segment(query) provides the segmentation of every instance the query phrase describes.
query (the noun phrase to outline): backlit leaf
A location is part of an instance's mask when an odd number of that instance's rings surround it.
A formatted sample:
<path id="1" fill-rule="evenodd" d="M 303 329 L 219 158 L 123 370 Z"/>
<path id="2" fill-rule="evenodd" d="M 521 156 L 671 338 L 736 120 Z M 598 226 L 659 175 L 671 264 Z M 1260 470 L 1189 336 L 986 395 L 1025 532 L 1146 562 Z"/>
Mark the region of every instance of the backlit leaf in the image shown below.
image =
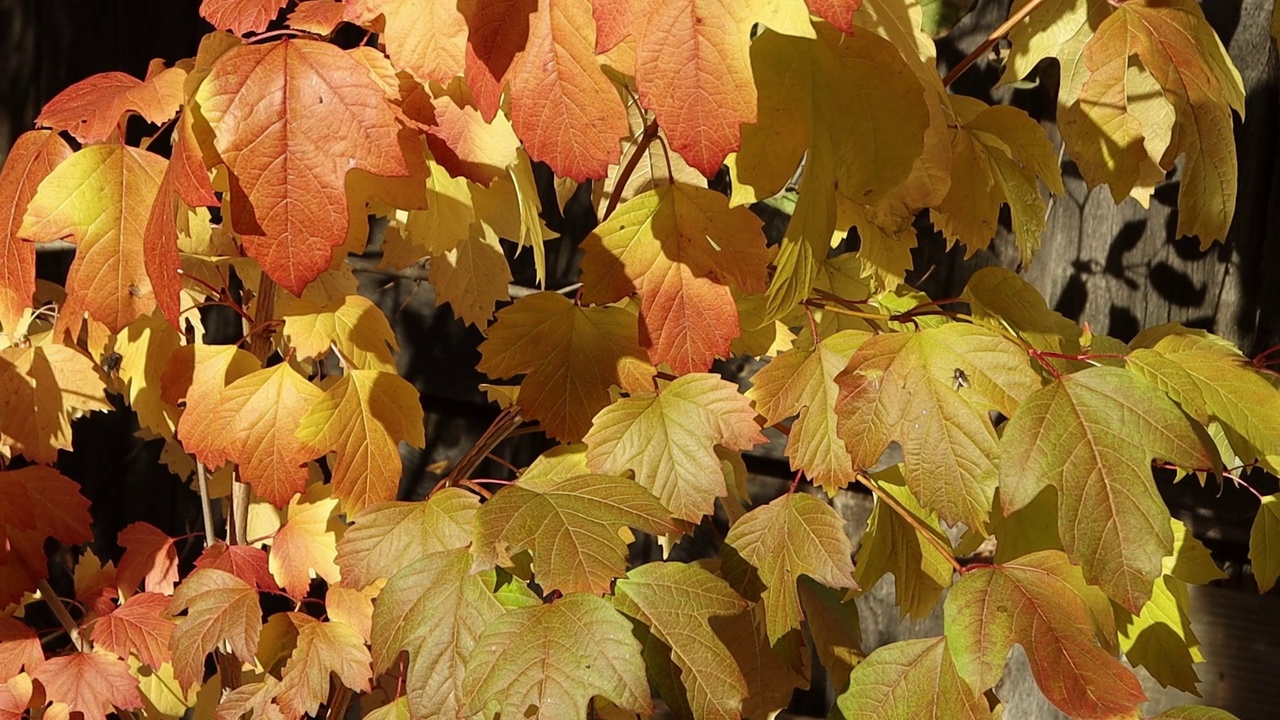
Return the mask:
<path id="1" fill-rule="evenodd" d="M 132 596 L 118 608 L 94 622 L 89 636 L 96 645 L 111 651 L 125 659 L 132 653 L 153 669 L 158 669 L 171 659 L 170 641 L 175 628 L 175 622 L 167 613 L 170 597 L 158 593 L 144 592 Z"/>
<path id="2" fill-rule="evenodd" d="M 530 720 L 586 720 L 589 699 L 598 695 L 629 711 L 648 714 L 652 708 L 639 643 L 632 637 L 630 622 L 601 598 L 575 592 L 551 604 L 514 610 L 489 623 L 476 643 L 467 663 L 465 686 L 469 712 L 484 712 L 486 718 L 494 717 L 493 708 L 504 717 L 521 717 Z"/>
<path id="3" fill-rule="evenodd" d="M 239 35 L 263 32 L 283 7 L 287 4 L 287 0 L 202 0 L 199 12 L 201 16 L 217 28 L 227 30 Z"/>
<path id="4" fill-rule="evenodd" d="M 445 85 L 454 77 L 462 74 L 467 31 L 466 21 L 455 2 L 422 2 L 418 0 L 354 0 L 347 9 L 348 16 L 375 17 L 380 14 L 384 17 L 384 30 L 380 35 L 391 60 L 397 68 L 407 71 L 424 84 L 432 81 Z"/>
<path id="5" fill-rule="evenodd" d="M 733 616 L 714 618 L 711 623 L 717 635 L 729 650 L 745 680 L 748 692 L 742 703 L 742 718 L 765 720 L 774 713 L 788 706 L 795 690 L 809 687 L 809 671 L 808 648 L 799 632 L 790 633 L 775 645 L 771 644 L 768 637 L 765 608 L 762 603 L 753 603 L 749 608 Z"/>
<path id="6" fill-rule="evenodd" d="M 394 353 L 399 350 L 393 331 L 381 309 L 369 299 L 359 295 L 348 295 L 336 302 L 321 306 L 303 300 L 288 302 L 283 314 L 285 340 L 298 359 L 320 359 L 329 353 L 331 345 L 336 345 L 345 362 L 349 361 L 357 368 L 395 372 Z"/>
<path id="7" fill-rule="evenodd" d="M 145 590 L 149 593 L 172 596 L 174 587 L 179 578 L 178 557 L 174 540 L 157 528 L 145 522 L 136 522 L 122 529 L 117 536 L 117 543 L 125 549 L 117 570 L 117 583 L 127 593 L 135 592 L 139 584 L 145 581 Z"/>
<path id="8" fill-rule="evenodd" d="M 0 677 L 11 678 L 17 675 L 25 669 L 28 672 L 35 670 L 45 659 L 40 640 L 35 631 L 16 618 L 0 616 Z"/>
<path id="9" fill-rule="evenodd" d="M 136 679 L 130 675 L 127 663 L 108 653 L 98 652 L 74 652 L 70 654 L 49 659 L 30 675 L 44 687 L 48 700 L 57 703 L 65 703 L 72 712 L 82 713 L 85 720 L 106 720 L 106 715 L 118 709 L 127 711 L 141 708 L 143 704 Z"/>
<path id="10" fill-rule="evenodd" d="M 854 669 L 848 681 L 849 689 L 835 700 L 841 716 L 847 720 L 859 720 L 863 718 L 901 717 L 976 719 L 990 719 L 996 717 L 988 708 L 986 699 L 972 689 L 959 674 L 948 650 L 946 637 L 906 640 L 883 646 L 872 653 Z"/>
<path id="11" fill-rule="evenodd" d="M 177 436 L 186 450 L 211 469 L 226 463 L 234 437 L 226 432 L 227 428 L 213 422 L 219 413 L 221 393 L 227 386 L 259 369 L 261 364 L 253 355 L 233 345 L 215 346 L 198 344 L 192 346 L 194 367 L 185 397 L 185 409 L 178 423 Z M 166 385 L 171 386 L 178 381 L 170 380 Z"/>
<path id="12" fill-rule="evenodd" d="M 828 672 L 832 686 L 840 693 L 848 686 L 849 672 L 865 657 L 861 648 L 862 638 L 858 610 L 854 601 L 846 598 L 846 592 L 826 587 L 809 578 L 802 577 L 798 586 L 802 610 L 819 659 Z"/>
<path id="13" fill-rule="evenodd" d="M 270 572 L 288 595 L 299 599 L 307 594 L 313 576 L 322 578 L 331 584 L 340 581 L 340 570 L 336 563 L 336 536 L 330 526 L 338 501 L 329 497 L 328 486 L 316 484 L 301 495 L 295 495 L 289 502 L 287 519 L 273 537 L 269 561 Z"/>
<path id="14" fill-rule="evenodd" d="M 437 305 L 448 302 L 456 316 L 466 322 L 481 328 L 486 327 L 493 317 L 496 304 L 509 298 L 508 285 L 512 279 L 510 268 L 502 247 L 497 237 L 473 224 L 472 228 L 481 231 L 471 233 L 454 248 L 432 258 L 428 278 L 435 288 Z"/>
<path id="15" fill-rule="evenodd" d="M 735 385 L 710 374 L 687 374 L 661 387 L 658 393 L 633 393 L 631 397 L 619 400 L 599 413 L 584 441 L 588 444 L 587 463 L 598 472 L 621 474 L 633 470 L 637 482 L 655 494 L 675 517 L 694 522 L 713 511 L 714 499 L 728 494 L 715 446 L 742 451 L 766 441 L 755 421 L 755 412 Z"/>
<path id="16" fill-rule="evenodd" d="M 36 120 L 36 126 L 67 131 L 83 145 L 102 143 L 122 128 L 126 114 L 137 113 L 154 125 L 163 124 L 175 116 L 183 99 L 182 90 L 187 71 L 175 67 L 164 71 L 162 62 L 157 70 L 144 81 L 122 72 L 110 72 L 97 74 L 69 86 L 47 103 Z"/>
<path id="17" fill-rule="evenodd" d="M 1189 616 L 1190 602 L 1186 583 L 1169 575 L 1163 575 L 1155 581 L 1151 597 L 1138 614 L 1118 623 L 1120 646 L 1131 665 L 1144 667 L 1164 687 L 1175 687 L 1185 692 L 1200 695 L 1196 687 L 1200 680 L 1193 664 L 1205 661 L 1199 643 L 1192 629 Z"/>
<path id="18" fill-rule="evenodd" d="M 0 326 L 11 339 L 15 337 L 23 310 L 32 306 L 36 286 L 35 245 L 20 239 L 19 230 L 29 202 L 35 195 L 40 182 L 57 166 L 72 155 L 71 149 L 55 131 L 28 131 L 17 137 L 8 151 L 0 177 Z"/>
<path id="19" fill-rule="evenodd" d="M 870 589 L 886 573 L 893 573 L 896 604 L 903 616 L 923 621 L 934 608 L 944 589 L 952 583 L 953 567 L 921 533 L 885 502 L 877 499 L 862 540 L 856 563 L 855 578 L 860 586 Z M 879 482 L 881 490 L 893 497 L 902 508 L 916 517 L 944 547 L 951 544 L 939 527 L 936 515 L 922 507 L 907 488 L 888 482 Z"/>
<path id="20" fill-rule="evenodd" d="M 829 587 L 846 589 L 856 587 L 853 577 L 852 546 L 844 530 L 843 521 L 830 506 L 807 494 L 791 493 L 753 510 L 733 525 L 724 543 L 755 568 L 765 589 L 763 593 L 769 640 L 774 643 L 799 624 L 804 617 L 796 584 L 801 576 L 807 576 Z"/>
<path id="21" fill-rule="evenodd" d="M 71 420 L 87 412 L 112 409 L 105 396 L 105 385 L 92 360 L 77 350 L 63 345 L 51 344 L 41 346 L 0 350 L 0 443 L 36 462 L 53 463 L 57 458 L 57 450 L 71 450 Z"/>
<path id="22" fill-rule="evenodd" d="M 260 548 L 248 545 L 228 545 L 220 541 L 207 548 L 195 562 L 196 568 L 209 568 L 222 570 L 235 576 L 256 589 L 271 592 L 279 592 L 279 587 L 270 573 L 267 554 Z"/>
<path id="23" fill-rule="evenodd" d="M 1266 495 L 1262 501 L 1251 529 L 1249 556 L 1260 593 L 1264 593 L 1269 591 L 1280 577 L 1280 495 Z"/>
<path id="24" fill-rule="evenodd" d="M 337 547 L 337 564 L 341 569 L 343 584 L 363 589 L 378 579 L 392 577 L 404 566 L 405 558 L 421 558 L 432 553 L 466 547 L 473 538 L 473 523 L 479 504 L 478 496 L 460 488 L 445 488 L 421 502 L 391 502 L 374 504 L 355 516 L 354 525 L 347 529 Z"/>
<path id="25" fill-rule="evenodd" d="M 172 637 L 171 646 L 176 676 L 184 687 L 192 687 L 203 677 L 204 657 L 225 640 L 237 658 L 245 662 L 252 662 L 257 649 L 262 623 L 257 591 L 238 577 L 222 570 L 205 568 L 197 570 L 183 580 L 176 590 L 170 608 L 172 615 L 187 610 L 187 615 L 180 619 Z"/>
<path id="26" fill-rule="evenodd" d="M 296 647 L 284 668 L 277 695 L 277 702 L 284 712 L 293 716 L 314 715 L 329 695 L 330 673 L 334 675 L 347 687 L 356 692 L 368 692 L 370 688 L 370 655 L 363 639 L 355 629 L 341 622 L 330 621 L 305 624 L 300 629 Z"/>

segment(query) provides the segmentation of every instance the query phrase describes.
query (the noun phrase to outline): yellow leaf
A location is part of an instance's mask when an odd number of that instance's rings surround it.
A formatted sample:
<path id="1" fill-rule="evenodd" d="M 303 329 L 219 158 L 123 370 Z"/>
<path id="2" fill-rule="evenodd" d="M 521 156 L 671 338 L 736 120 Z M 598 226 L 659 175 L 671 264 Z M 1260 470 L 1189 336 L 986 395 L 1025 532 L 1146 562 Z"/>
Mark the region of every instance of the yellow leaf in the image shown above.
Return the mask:
<path id="1" fill-rule="evenodd" d="M 318 484 L 311 486 L 305 494 L 295 496 L 289 503 L 286 520 L 271 540 L 272 547 L 269 556 L 269 570 L 281 587 L 295 599 L 307 595 L 312 577 L 318 577 L 333 585 L 342 578 L 336 560 L 336 535 L 331 528 L 331 521 L 336 513 L 338 499 L 329 497 L 328 485 Z"/>
<path id="2" fill-rule="evenodd" d="M 112 409 L 105 396 L 105 386 L 92 361 L 75 349 L 57 344 L 50 344 L 36 347 L 10 348 L 0 351 L 0 443 L 36 462 L 52 464 L 57 458 L 57 450 L 71 450 L 71 420 L 90 411 Z"/>
<path id="3" fill-rule="evenodd" d="M 177 408 L 163 399 L 161 376 L 170 357 L 178 351 L 181 338 L 158 311 L 136 319 L 114 336 L 110 350 L 121 355 L 118 375 L 125 384 L 126 395 L 141 424 L 161 437 L 172 438 L 177 420 Z"/>
<path id="4" fill-rule="evenodd" d="M 436 306 L 449 303 L 455 315 L 464 321 L 483 329 L 491 322 L 497 303 L 509 299 L 508 284 L 512 279 L 508 263 L 498 238 L 473 222 L 472 232 L 455 247 L 432 258 L 428 277 L 436 291 Z"/>
<path id="5" fill-rule="evenodd" d="M 395 352 L 399 351 L 394 332 L 381 309 L 365 296 L 352 294 L 320 307 L 303 300 L 291 304 L 284 318 L 284 338 L 300 360 L 321 359 L 336 345 L 344 363 L 349 362 L 356 368 L 395 372 Z"/>

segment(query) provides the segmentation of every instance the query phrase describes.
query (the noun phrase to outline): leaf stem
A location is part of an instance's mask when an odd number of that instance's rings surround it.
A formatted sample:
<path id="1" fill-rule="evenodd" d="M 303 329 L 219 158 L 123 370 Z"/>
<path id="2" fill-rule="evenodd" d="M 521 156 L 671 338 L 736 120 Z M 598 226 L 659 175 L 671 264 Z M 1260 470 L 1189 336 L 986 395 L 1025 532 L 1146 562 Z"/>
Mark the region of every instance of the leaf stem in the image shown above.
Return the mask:
<path id="1" fill-rule="evenodd" d="M 945 558 L 954 569 L 956 573 L 964 574 L 965 568 L 954 555 L 954 552 L 935 535 L 933 530 L 927 526 L 917 517 L 900 504 L 893 496 L 883 490 L 872 478 L 862 471 L 856 471 L 855 476 L 856 480 L 867 488 L 880 500 L 885 503 L 911 526 L 935 549 Z"/>
<path id="2" fill-rule="evenodd" d="M 461 484 L 482 460 L 492 452 L 495 447 L 509 436 L 523 422 L 523 418 L 514 406 L 505 407 L 472 447 L 457 463 L 438 485 L 437 489 L 449 487 Z"/>
<path id="3" fill-rule="evenodd" d="M 79 627 L 61 599 L 50 585 L 46 579 L 39 579 L 37 585 L 43 599 L 59 622 L 66 631 L 77 651 L 85 651 L 87 643 L 81 636 Z"/>
<path id="4" fill-rule="evenodd" d="M 988 37 L 947 73 L 943 80 L 943 85 L 948 88 L 978 59 L 990 50 L 998 41 L 1004 37 L 1019 23 L 1037 8 L 1044 4 L 1045 0 L 1029 0 L 1026 4 L 1010 15 L 1008 19 L 994 30 Z"/>
<path id="5" fill-rule="evenodd" d="M 612 188 L 608 202 L 601 218 L 602 222 L 612 215 L 621 200 L 622 192 L 638 165 L 642 156 L 647 152 L 649 146 L 658 136 L 658 126 L 656 122 L 651 122 L 645 129 L 626 165 L 621 170 Z"/>

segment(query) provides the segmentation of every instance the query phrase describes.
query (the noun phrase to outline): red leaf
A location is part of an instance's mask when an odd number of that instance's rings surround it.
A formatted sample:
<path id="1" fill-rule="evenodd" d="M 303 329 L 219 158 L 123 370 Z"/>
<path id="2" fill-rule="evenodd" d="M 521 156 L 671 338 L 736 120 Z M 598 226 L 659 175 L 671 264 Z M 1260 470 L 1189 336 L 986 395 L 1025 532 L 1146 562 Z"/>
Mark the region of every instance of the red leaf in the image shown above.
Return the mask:
<path id="1" fill-rule="evenodd" d="M 861 7 L 862 0 L 806 0 L 807 5 L 812 13 L 826 20 L 838 29 L 845 33 L 853 33 L 852 15 Z"/>
<path id="2" fill-rule="evenodd" d="M 0 679 L 8 679 L 25 670 L 29 673 L 37 669 L 44 660 L 44 654 L 38 637 L 34 630 L 15 618 L 7 617 L 0 617 Z"/>
<path id="3" fill-rule="evenodd" d="M 166 612 L 171 598 L 164 595 L 148 592 L 135 595 L 114 611 L 99 619 L 92 625 L 91 638 L 94 643 L 126 659 L 131 651 L 143 662 L 154 669 L 171 660 L 170 639 L 175 627 L 174 621 Z"/>
<path id="4" fill-rule="evenodd" d="M 199 14 L 217 28 L 230 31 L 238 35 L 263 32 L 286 4 L 288 0 L 202 0 Z"/>
<path id="5" fill-rule="evenodd" d="M 0 518 L 0 524 L 16 529 L 33 531 L 39 538 L 52 537 L 68 544 L 84 544 L 93 540 L 89 510 L 89 501 L 80 494 L 79 485 L 52 468 L 41 466 L 30 466 L 18 470 L 0 473 Z"/>
<path id="6" fill-rule="evenodd" d="M 54 131 L 29 131 L 19 136 L 10 149 L 0 175 L 0 326 L 12 337 L 24 309 L 31 307 L 35 288 L 35 247 L 33 243 L 20 240 L 18 234 L 25 211 L 41 180 L 59 164 L 73 153 L 70 148 Z"/>
<path id="7" fill-rule="evenodd" d="M 233 176 L 230 180 L 230 213 L 232 228 L 242 236 L 245 248 L 280 285 L 296 295 L 329 267 L 333 249 L 346 241 L 349 211 L 345 182 L 348 171 L 358 168 L 375 175 L 401 177 L 410 173 L 397 138 L 398 124 L 383 92 L 363 65 L 334 45 L 308 40 L 285 40 L 280 42 L 237 47 L 220 57 L 199 91 L 201 109 L 215 132 L 215 145 Z"/>
<path id="8" fill-rule="evenodd" d="M 106 714 L 117 708 L 124 710 L 140 709 L 144 703 L 138 689 L 138 680 L 130 674 L 127 662 L 108 654 L 99 652 L 76 652 L 71 654 L 50 659 L 31 675 L 44 686 L 49 701 L 66 703 L 72 712 L 82 712 L 85 720 L 106 720 Z"/>
<path id="9" fill-rule="evenodd" d="M 187 577 L 177 589 L 169 607 L 171 615 L 187 610 L 187 615 L 181 619 L 171 638 L 175 676 L 184 689 L 199 683 L 203 675 L 204 658 L 222 642 L 226 641 L 237 658 L 245 662 L 252 662 L 257 651 L 262 628 L 261 613 L 257 591 L 235 575 L 216 569 L 199 569 Z"/>
<path id="10" fill-rule="evenodd" d="M 171 595 L 179 577 L 177 552 L 174 546 L 175 541 L 157 528 L 145 522 L 136 522 L 126 527 L 119 533 L 117 543 L 126 549 L 117 568 L 118 585 L 127 592 L 133 593 L 141 581 L 145 580 L 145 591 Z"/>
<path id="11" fill-rule="evenodd" d="M 161 70 L 144 81 L 121 72 L 108 72 L 92 76 L 72 85 L 61 92 L 45 105 L 36 121 L 37 126 L 67 131 L 84 145 L 103 142 L 114 133 L 127 113 L 137 113 L 153 124 L 162 124 L 173 118 L 182 102 L 182 88 L 186 73 L 183 69 Z"/>
<path id="12" fill-rule="evenodd" d="M 220 541 L 205 550 L 195 563 L 197 568 L 209 568 L 222 570 L 238 577 L 258 590 L 270 592 L 281 592 L 269 569 L 269 558 L 263 550 L 254 546 L 240 545 L 231 546 Z"/>
<path id="13" fill-rule="evenodd" d="M 468 11 L 464 10 L 469 31 L 465 59 L 465 78 L 483 118 L 488 122 L 492 121 L 498 112 L 507 77 L 517 55 L 524 50 L 529 37 L 530 16 L 537 10 L 537 0 L 474 0 Z"/>

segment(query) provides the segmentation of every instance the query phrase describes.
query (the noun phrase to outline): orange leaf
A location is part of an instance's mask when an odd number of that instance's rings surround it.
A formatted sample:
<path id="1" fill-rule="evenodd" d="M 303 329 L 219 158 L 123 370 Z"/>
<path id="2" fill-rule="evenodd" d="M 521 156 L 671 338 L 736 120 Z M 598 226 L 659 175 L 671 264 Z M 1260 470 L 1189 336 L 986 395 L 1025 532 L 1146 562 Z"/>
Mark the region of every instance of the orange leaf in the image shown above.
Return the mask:
<path id="1" fill-rule="evenodd" d="M 39 184 L 54 168 L 72 154 L 70 147 L 54 131 L 31 131 L 21 134 L 10 148 L 0 175 L 0 325 L 12 339 L 23 311 L 31 306 L 35 288 L 35 245 L 19 240 L 18 231 L 29 202 L 34 195 Z"/>
<path id="2" fill-rule="evenodd" d="M 130 672 L 126 662 L 107 653 L 97 652 L 75 652 L 68 655 L 52 658 L 31 674 L 44 687 L 48 701 L 66 703 L 71 711 L 83 713 L 84 720 L 106 720 L 106 714 L 117 708 L 121 710 L 134 710 L 143 707 L 143 699 L 138 690 L 138 681 Z"/>
<path id="3" fill-rule="evenodd" d="M 328 485 L 316 484 L 304 494 L 289 500 L 287 520 L 274 535 L 269 560 L 269 570 L 285 592 L 296 599 L 304 597 L 309 590 L 312 576 L 317 576 L 332 584 L 340 581 L 340 572 L 336 562 L 336 534 L 329 528 L 338 500 L 328 497 Z"/>
<path id="4" fill-rule="evenodd" d="M 288 0 L 203 0 L 199 10 L 200 15 L 217 28 L 230 31 L 238 35 L 263 32 L 286 4 Z"/>
<path id="5" fill-rule="evenodd" d="M 186 407 L 178 423 L 177 435 L 186 450 L 208 467 L 215 468 L 226 462 L 230 440 L 224 427 L 218 427 L 214 420 L 218 412 L 221 393 L 228 385 L 258 369 L 261 364 L 253 355 L 232 345 L 212 346 L 199 344 L 194 346 L 194 369 L 186 396 Z"/>
<path id="6" fill-rule="evenodd" d="M 861 7 L 862 0 L 806 0 L 809 10 L 814 14 L 826 20 L 838 29 L 845 33 L 853 33 L 852 15 Z"/>
<path id="7" fill-rule="evenodd" d="M 7 526 L 13 529 L 37 532 L 40 540 L 51 537 L 68 544 L 83 544 L 94 540 L 90 528 L 92 519 L 89 513 L 89 501 L 81 495 L 78 483 L 62 475 L 53 468 L 41 466 L 30 466 L 22 469 L 0 473 L 0 533 Z M 40 566 L 44 562 L 41 553 Z"/>
<path id="8" fill-rule="evenodd" d="M 9 679 L 6 683 L 0 683 L 0 720 L 23 720 L 26 716 L 26 712 L 31 699 L 33 688 L 32 683 L 28 675 L 22 674 Z M 45 717 L 51 720 L 50 715 L 46 713 Z"/>
<path id="9" fill-rule="evenodd" d="M 336 461 L 331 463 L 333 494 L 342 500 L 344 510 L 351 515 L 372 503 L 394 499 L 403 469 L 397 443 L 403 441 L 420 448 L 424 446 L 423 413 L 416 388 L 395 374 L 376 370 L 352 369 L 344 375 L 325 392 L 323 398 L 313 404 L 298 427 L 297 436 L 303 443 L 307 457 L 317 457 L 329 452 L 336 453 Z"/>
<path id="10" fill-rule="evenodd" d="M 145 81 L 121 72 L 110 72 L 94 75 L 68 87 L 47 103 L 36 120 L 37 126 L 66 131 L 85 145 L 103 142 L 115 133 L 128 113 L 137 113 L 154 125 L 163 124 L 174 117 L 183 101 L 183 83 L 187 73 L 178 67 L 156 72 Z"/>
<path id="11" fill-rule="evenodd" d="M 205 656 L 226 639 L 237 659 L 252 663 L 257 650 L 262 624 L 257 590 L 235 576 L 220 569 L 197 569 L 178 586 L 169 608 L 171 615 L 188 610 L 186 617 L 181 618 L 173 634 L 171 644 L 175 674 L 179 682 L 187 688 L 197 685 L 203 677 Z"/>
<path id="12" fill-rule="evenodd" d="M 618 162 L 620 140 L 629 133 L 626 111 L 615 88 L 602 71 L 594 50 L 596 34 L 590 0 L 540 0 L 538 10 L 529 18 L 529 33 L 526 49 L 514 62 L 507 75 L 510 85 L 510 110 L 513 126 L 532 158 L 548 163 L 557 174 L 583 183 L 587 178 L 605 178 L 609 164 Z"/>
<path id="13" fill-rule="evenodd" d="M 220 541 L 207 548 L 195 562 L 196 568 L 209 568 L 222 570 L 236 576 L 259 590 L 269 592 L 278 592 L 279 588 L 269 569 L 267 553 L 258 547 L 246 545 L 229 545 Z"/>
<path id="14" fill-rule="evenodd" d="M 324 393 L 294 369 L 290 363 L 282 363 L 271 368 L 258 370 L 233 382 L 219 393 L 217 411 L 209 429 L 224 436 L 227 458 L 239 465 L 242 481 L 252 484 L 257 494 L 277 507 L 284 507 L 294 495 L 305 489 L 308 477 L 307 461 L 313 457 L 309 449 L 297 438 L 296 433 L 303 418 Z"/>
<path id="15" fill-rule="evenodd" d="M 348 170 L 359 169 L 380 176 L 404 177 L 410 173 L 397 138 L 398 124 L 383 92 L 362 64 L 332 44 L 307 40 L 286 40 L 279 42 L 238 47 L 219 57 L 197 94 L 202 112 L 213 130 L 215 146 L 232 174 L 229 197 L 231 226 L 242 237 L 245 248 L 280 285 L 296 295 L 329 267 L 333 248 L 345 243 L 350 215 L 345 183 Z"/>
<path id="16" fill-rule="evenodd" d="M 361 17 L 370 18 L 381 14 L 386 22 L 381 36 L 388 54 L 395 66 L 408 72 L 423 84 L 432 81 L 445 85 L 463 72 L 463 61 L 467 37 L 467 25 L 455 2 L 427 0 L 347 0 L 347 4 L 356 6 L 355 10 L 347 9 Z"/>
<path id="17" fill-rule="evenodd" d="M 344 6 L 342 2 L 336 2 L 332 0 L 304 0 L 297 5 L 288 17 L 288 25 L 292 28 L 321 35 L 331 34 L 344 17 Z"/>
<path id="18" fill-rule="evenodd" d="M 151 207 L 168 161 L 150 152 L 116 144 L 86 146 L 59 165 L 44 179 L 29 204 L 19 235 L 39 242 L 72 237 L 79 247 L 66 279 L 67 300 L 59 315 L 59 325 L 77 333 L 84 311 L 116 333 L 138 317 L 150 313 L 156 305 L 142 240 L 147 214 L 139 209 Z"/>
<path id="19" fill-rule="evenodd" d="M 178 559 L 174 540 L 157 528 L 145 522 L 135 522 L 119 532 L 116 542 L 125 549 L 117 570 L 117 583 L 127 593 L 135 592 L 139 583 L 145 580 L 145 590 L 149 593 L 172 595 L 174 586 L 179 579 Z"/>
<path id="20" fill-rule="evenodd" d="M 86 549 L 85 553 L 76 563 L 74 574 L 75 599 L 87 612 L 88 616 L 103 616 L 112 612 L 116 607 L 116 600 L 119 596 L 116 578 L 116 569 L 112 562 L 102 563 L 91 549 Z"/>
<path id="21" fill-rule="evenodd" d="M 431 99 L 434 124 L 427 132 L 426 141 L 434 159 L 454 177 L 463 177 L 489 188 L 495 179 L 508 177 L 507 168 L 517 162 L 520 143 L 513 130 L 510 121 L 503 115 L 486 120 L 478 109 L 472 106 L 470 94 L 463 89 L 459 92 L 438 95 Z"/>
<path id="22" fill-rule="evenodd" d="M 25 348 L 9 348 L 0 352 L 0 443 L 36 462 L 54 463 L 59 449 L 71 450 L 71 419 L 85 412 L 112 409 L 105 397 L 105 386 L 93 362 L 77 350 L 63 345 L 49 345 Z"/>
<path id="23" fill-rule="evenodd" d="M 171 598 L 157 593 L 145 592 L 133 596 L 117 609 L 96 621 L 92 626 L 90 633 L 92 641 L 97 645 L 127 659 L 131 652 L 150 667 L 156 669 L 171 659 L 170 642 L 176 623 L 166 612 Z"/>
<path id="24" fill-rule="evenodd" d="M 289 716 L 314 715 L 329 693 L 330 673 L 335 674 L 345 686 L 357 692 L 369 692 L 371 675 L 371 654 L 364 640 L 356 630 L 345 623 L 331 621 L 308 623 L 300 628 L 296 647 L 284 668 L 277 699 L 280 706 Z"/>
<path id="25" fill-rule="evenodd" d="M 15 618 L 0 616 L 0 678 L 9 679 L 23 671 L 32 672 L 44 662 L 44 655 L 38 635 L 29 627 Z"/>
<path id="26" fill-rule="evenodd" d="M 465 58 L 465 78 L 482 116 L 487 121 L 492 121 L 500 108 L 501 98 L 509 72 L 517 55 L 525 48 L 529 35 L 530 16 L 537 10 L 537 0 L 474 0 L 463 10 L 469 28 Z"/>

